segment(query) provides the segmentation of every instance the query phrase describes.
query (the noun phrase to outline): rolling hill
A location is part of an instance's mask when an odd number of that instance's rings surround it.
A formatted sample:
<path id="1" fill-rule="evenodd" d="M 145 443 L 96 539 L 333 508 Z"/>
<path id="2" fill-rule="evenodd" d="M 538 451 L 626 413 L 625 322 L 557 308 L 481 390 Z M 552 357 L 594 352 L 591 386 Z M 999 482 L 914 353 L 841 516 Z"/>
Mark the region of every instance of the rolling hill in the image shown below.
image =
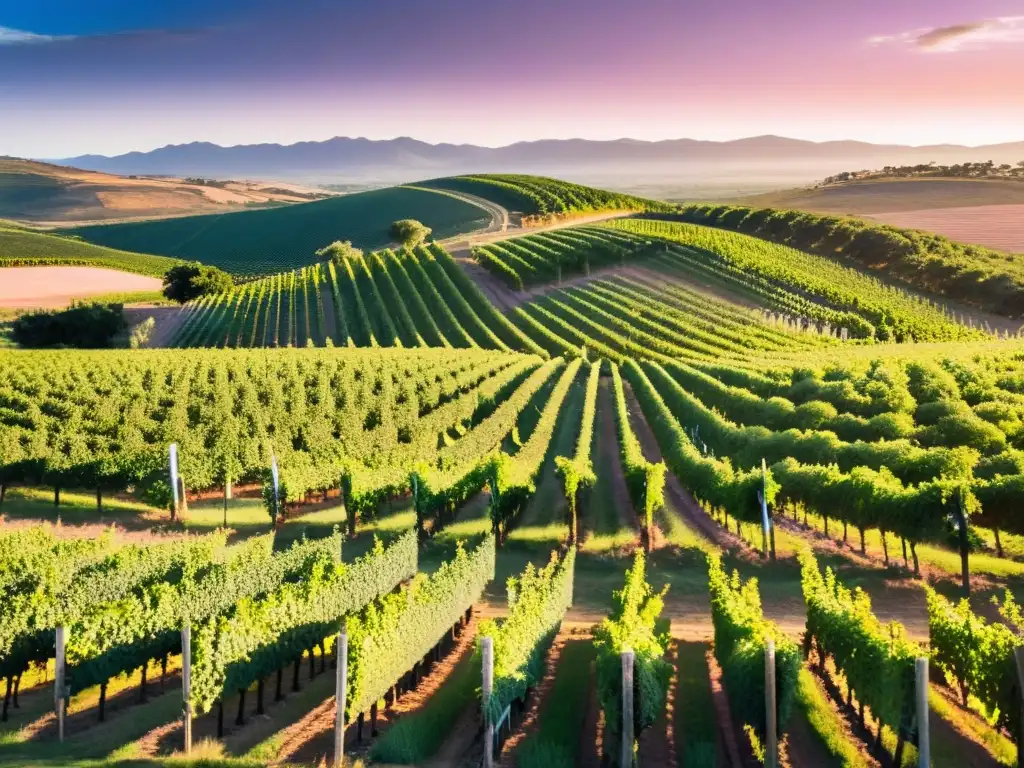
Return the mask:
<path id="1" fill-rule="evenodd" d="M 0 217 L 38 223 L 70 223 L 135 219 L 238 210 L 256 206 L 307 201 L 318 193 L 254 182 L 226 182 L 200 183 L 195 179 L 125 177 L 22 159 L 0 157 Z"/>
<path id="2" fill-rule="evenodd" d="M 219 267 L 234 274 L 251 276 L 275 273 L 309 264 L 315 260 L 314 252 L 336 240 L 350 240 L 358 247 L 370 250 L 389 245 L 388 227 L 397 219 L 409 218 L 418 219 L 434 230 L 434 236 L 440 239 L 468 232 L 486 225 L 490 218 L 482 208 L 448 194 L 418 189 L 394 187 L 280 208 L 218 215 L 196 216 L 146 222 L 91 226 L 68 229 L 63 231 L 99 245 L 201 262 Z"/>
<path id="3" fill-rule="evenodd" d="M 867 215 L 911 211 L 980 206 L 1024 204 L 1024 182 L 1008 180 L 957 179 L 885 179 L 852 182 L 844 184 L 786 190 L 744 197 L 730 202 L 756 207 L 795 208 L 814 212 L 850 215 Z"/>
<path id="4" fill-rule="evenodd" d="M 0 221 L 0 268 L 26 266 L 80 266 L 103 267 L 154 277 L 162 277 L 170 267 L 176 265 L 180 260 L 161 256 L 130 252 L 96 245 L 67 237 L 8 226 Z"/>

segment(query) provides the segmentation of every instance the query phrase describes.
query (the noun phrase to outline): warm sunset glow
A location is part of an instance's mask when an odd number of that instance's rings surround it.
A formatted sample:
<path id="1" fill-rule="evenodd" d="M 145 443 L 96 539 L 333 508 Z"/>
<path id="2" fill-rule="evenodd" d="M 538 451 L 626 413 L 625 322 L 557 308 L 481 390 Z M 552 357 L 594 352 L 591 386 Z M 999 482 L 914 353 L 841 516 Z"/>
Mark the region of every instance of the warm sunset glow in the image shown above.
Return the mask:
<path id="1" fill-rule="evenodd" d="M 1024 68 L 1024 17 L 1014 0 L 936 0 L 844 5 L 807 0 L 767 3 L 739 0 L 697 4 L 649 0 L 555 4 L 531 0 L 508 6 L 459 0 L 419 3 L 385 0 L 369 3 L 182 2 L 163 8 L 104 0 L 84 6 L 67 0 L 0 4 L 0 153 L 52 158 L 87 152 L 116 153 L 199 139 L 225 144 L 318 140 L 340 135 L 380 138 L 408 135 L 428 141 L 494 145 L 539 138 L 731 138 L 771 133 L 815 140 L 854 139 L 883 143 L 994 143 L 1021 139 L 1024 113 L 1019 81 Z"/>

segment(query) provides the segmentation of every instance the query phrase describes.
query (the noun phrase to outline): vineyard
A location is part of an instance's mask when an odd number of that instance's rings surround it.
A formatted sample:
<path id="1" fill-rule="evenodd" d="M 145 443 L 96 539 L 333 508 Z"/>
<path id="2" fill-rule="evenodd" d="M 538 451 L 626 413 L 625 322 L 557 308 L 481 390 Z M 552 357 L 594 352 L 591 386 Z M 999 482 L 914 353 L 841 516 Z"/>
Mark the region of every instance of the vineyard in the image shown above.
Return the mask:
<path id="1" fill-rule="evenodd" d="M 467 193 L 482 197 L 520 215 L 522 226 L 536 226 L 584 215 L 609 211 L 671 211 L 673 206 L 661 202 L 593 188 L 555 179 L 517 174 L 490 174 L 451 177 L 419 182 L 420 186 Z"/>
<path id="2" fill-rule="evenodd" d="M 358 248 L 370 249 L 386 247 L 390 242 L 387 229 L 396 219 L 413 217 L 432 229 L 436 237 L 443 238 L 471 231 L 487 224 L 487 215 L 480 207 L 448 195 L 401 187 L 395 187 L 271 209 L 224 214 L 201 215 L 153 221 L 80 227 L 61 231 L 97 245 L 205 263 L 240 276 L 262 276 L 300 267 L 311 262 L 315 251 L 338 239 L 352 241 Z"/>
<path id="3" fill-rule="evenodd" d="M 495 309 L 444 249 L 436 243 L 411 250 L 385 250 L 335 262 L 322 263 L 246 283 L 228 293 L 203 297 L 189 305 L 187 318 L 171 346 L 179 347 L 327 346 L 370 347 L 423 347 L 478 348 L 545 354 L 542 349 Z"/>
<path id="4" fill-rule="evenodd" d="M 1024 345 L 834 261 L 734 232 L 643 217 L 534 233 L 479 245 L 458 260 L 437 243 L 304 264 L 192 302 L 170 350 L 0 351 L 0 678 L 5 691 L 0 737 L 1 765 L 180 765 L 190 756 L 213 766 L 359 765 L 750 768 L 1018 765 L 1024 667 L 1024 516 Z M 458 177 L 459 188 L 521 211 L 578 213 L 626 203 L 531 177 Z M 464 268 L 471 257 L 518 300 L 503 314 Z"/>
<path id="5" fill-rule="evenodd" d="M 79 266 L 102 267 L 161 278 L 179 260 L 140 253 L 133 253 L 83 242 L 75 238 L 58 236 L 16 228 L 7 228 L 0 221 L 0 267 L 53 266 Z"/>

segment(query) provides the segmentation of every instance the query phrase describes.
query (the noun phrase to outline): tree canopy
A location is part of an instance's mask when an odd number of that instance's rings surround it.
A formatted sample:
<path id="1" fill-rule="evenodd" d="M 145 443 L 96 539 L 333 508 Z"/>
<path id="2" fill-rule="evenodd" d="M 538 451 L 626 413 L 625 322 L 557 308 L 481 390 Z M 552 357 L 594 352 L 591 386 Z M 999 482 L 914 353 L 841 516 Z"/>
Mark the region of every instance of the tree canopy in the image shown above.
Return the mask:
<path id="1" fill-rule="evenodd" d="M 352 259 L 357 259 L 363 255 L 363 251 L 353 245 L 349 240 L 343 241 L 334 241 L 329 245 L 316 251 L 315 254 L 319 259 L 326 261 L 332 261 L 337 265 L 341 265 L 345 260 Z"/>
<path id="2" fill-rule="evenodd" d="M 389 234 L 392 239 L 406 247 L 415 247 L 424 241 L 432 232 L 431 228 L 427 227 L 419 221 L 411 219 L 397 220 L 392 224 L 389 230 Z"/>
<path id="3" fill-rule="evenodd" d="M 163 279 L 163 295 L 170 300 L 184 303 L 205 295 L 230 291 L 234 285 L 232 277 L 227 273 L 215 267 L 195 263 L 175 266 L 168 270 Z"/>

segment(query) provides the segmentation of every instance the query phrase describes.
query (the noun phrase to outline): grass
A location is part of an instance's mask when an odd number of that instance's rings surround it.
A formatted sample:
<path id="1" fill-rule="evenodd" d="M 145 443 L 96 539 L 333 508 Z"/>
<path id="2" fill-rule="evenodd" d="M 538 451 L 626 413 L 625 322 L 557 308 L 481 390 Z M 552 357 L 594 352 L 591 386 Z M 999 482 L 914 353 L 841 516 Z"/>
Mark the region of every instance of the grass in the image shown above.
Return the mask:
<path id="1" fill-rule="evenodd" d="M 1024 576 L 1024 563 L 1006 557 L 1002 558 L 983 552 L 970 553 L 969 562 L 971 573 L 1003 579 L 1019 578 Z M 961 572 L 960 553 L 934 543 L 919 543 L 916 548 L 920 562 L 938 569 L 957 578 Z M 881 532 L 876 529 L 870 529 L 865 532 L 866 551 L 869 555 L 881 559 L 883 552 Z M 902 548 L 898 537 L 889 533 L 886 538 L 891 563 L 902 561 Z M 842 522 L 829 520 L 829 536 L 838 543 L 842 541 Z M 808 522 L 812 529 L 824 533 L 824 520 L 813 513 L 808 515 Z M 859 532 L 851 526 L 849 530 L 849 544 L 859 553 Z M 1020 545 L 1016 537 L 1010 541 L 1013 548 Z M 989 537 L 993 538 L 990 532 L 984 531 Z M 799 517 L 803 520 L 802 512 Z"/>
<path id="2" fill-rule="evenodd" d="M 593 645 L 589 640 L 571 639 L 564 644 L 558 662 L 552 687 L 538 718 L 538 728 L 518 748 L 514 754 L 516 765 L 525 768 L 544 765 L 548 768 L 571 768 L 577 764 L 580 747 L 580 736 L 587 713 L 590 685 L 590 668 L 594 655 Z"/>
<path id="3" fill-rule="evenodd" d="M 698 642 L 678 642 L 677 647 L 677 685 L 674 703 L 673 714 L 679 764 L 688 768 L 713 768 L 720 763 L 717 742 L 718 725 L 713 701 L 706 655 L 710 645 Z"/>
<path id="4" fill-rule="evenodd" d="M 819 739 L 826 750 L 834 757 L 842 768 L 867 768 L 871 764 L 864 759 L 859 750 L 847 737 L 840 717 L 835 711 L 812 673 L 805 668 L 801 668 L 798 679 L 797 698 L 797 705 L 807 719 L 812 731 Z"/>
<path id="5" fill-rule="evenodd" d="M 432 757 L 442 745 L 462 712 L 475 702 L 479 671 L 471 652 L 465 655 L 442 685 L 419 710 L 400 718 L 371 748 L 370 757 L 374 760 L 390 763 L 420 763 Z"/>
<path id="6" fill-rule="evenodd" d="M 963 711 L 956 705 L 952 703 L 931 687 L 929 691 L 929 704 L 932 714 L 950 723 L 957 731 L 971 735 L 987 749 L 999 765 L 1017 766 L 1017 746 L 1002 734 L 979 717 Z"/>
<path id="7" fill-rule="evenodd" d="M 0 228 L 0 268 L 5 267 L 52 265 L 68 265 L 102 267 L 161 278 L 169 268 L 179 263 L 178 259 L 125 251 L 93 244 L 68 237 L 25 230 Z"/>
<path id="8" fill-rule="evenodd" d="M 434 230 L 433 236 L 439 239 L 471 231 L 486 224 L 488 217 L 481 208 L 450 196 L 429 191 L 395 187 L 277 208 L 222 214 L 212 214 L 153 221 L 90 226 L 61 230 L 92 243 L 206 263 L 240 275 L 264 275 L 308 265 L 316 260 L 314 252 L 336 240 L 349 240 L 366 251 L 390 245 L 388 228 L 395 219 L 411 218 L 419 220 Z"/>

